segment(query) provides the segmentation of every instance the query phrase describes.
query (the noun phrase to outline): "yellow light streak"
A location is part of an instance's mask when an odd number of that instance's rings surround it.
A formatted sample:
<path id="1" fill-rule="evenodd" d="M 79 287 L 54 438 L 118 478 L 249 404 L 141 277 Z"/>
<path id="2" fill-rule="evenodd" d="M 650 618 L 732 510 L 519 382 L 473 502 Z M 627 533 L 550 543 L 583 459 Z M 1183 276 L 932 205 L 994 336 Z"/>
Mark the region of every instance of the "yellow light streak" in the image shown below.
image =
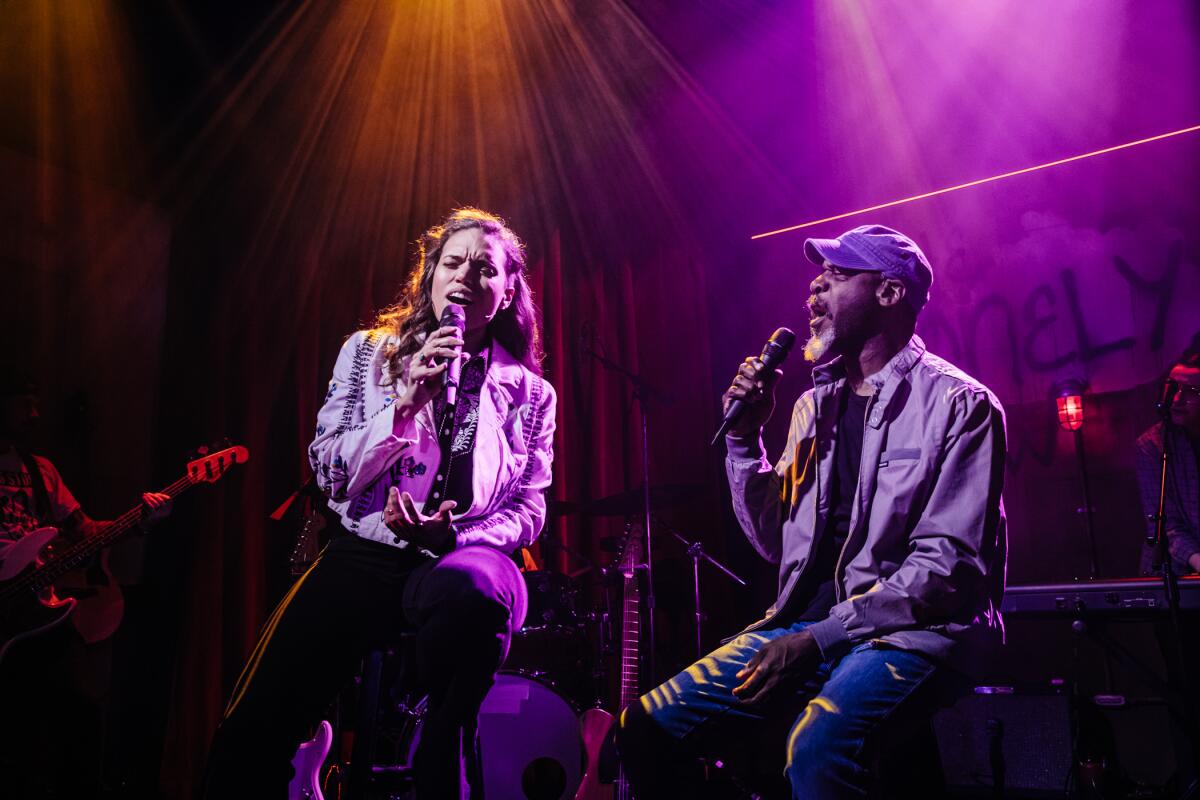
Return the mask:
<path id="1" fill-rule="evenodd" d="M 1200 131 L 1200 124 L 1190 127 L 1065 158 L 988 177 L 848 212 L 751 236 L 752 240 L 760 239 L 849 217 L 927 198 L 1048 168 L 1188 133 Z"/>

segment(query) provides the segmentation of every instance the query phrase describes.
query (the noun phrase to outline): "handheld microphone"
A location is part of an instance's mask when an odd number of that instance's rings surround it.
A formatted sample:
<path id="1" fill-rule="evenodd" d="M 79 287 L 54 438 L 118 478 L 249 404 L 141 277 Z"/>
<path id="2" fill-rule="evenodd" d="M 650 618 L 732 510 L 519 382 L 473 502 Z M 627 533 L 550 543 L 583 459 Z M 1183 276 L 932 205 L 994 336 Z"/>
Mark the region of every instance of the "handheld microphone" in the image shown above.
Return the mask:
<path id="1" fill-rule="evenodd" d="M 785 327 L 779 327 L 765 344 L 759 359 L 763 365 L 759 373 L 769 377 L 779 365 L 783 363 L 795 342 L 795 335 L 793 331 Z M 737 399 L 730 403 L 722 422 L 711 443 L 713 445 L 717 444 L 742 413 L 746 404 L 743 399 Z"/>
<path id="2" fill-rule="evenodd" d="M 449 360 L 449 365 L 443 374 L 445 389 L 445 398 L 448 405 L 455 406 L 457 401 L 457 392 L 461 375 L 461 356 Z M 454 327 L 458 330 L 459 338 L 463 337 L 465 333 L 466 317 L 463 307 L 454 303 L 448 303 L 442 313 L 439 323 L 439 327 Z"/>
<path id="3" fill-rule="evenodd" d="M 1176 382 L 1167 377 L 1163 384 L 1159 400 L 1155 406 L 1159 416 L 1165 419 L 1169 417 L 1171 409 L 1177 389 Z"/>

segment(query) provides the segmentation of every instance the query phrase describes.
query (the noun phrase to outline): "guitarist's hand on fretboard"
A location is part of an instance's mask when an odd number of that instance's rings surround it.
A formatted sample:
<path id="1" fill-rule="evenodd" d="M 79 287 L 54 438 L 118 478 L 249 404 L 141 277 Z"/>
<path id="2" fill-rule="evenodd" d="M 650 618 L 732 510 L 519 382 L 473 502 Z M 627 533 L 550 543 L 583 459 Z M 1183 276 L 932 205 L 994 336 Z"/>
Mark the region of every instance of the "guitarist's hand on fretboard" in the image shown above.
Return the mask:
<path id="1" fill-rule="evenodd" d="M 149 492 L 142 495 L 142 508 L 139 526 L 144 530 L 148 529 L 162 521 L 170 514 L 172 506 L 172 498 L 168 494 L 156 492 Z"/>

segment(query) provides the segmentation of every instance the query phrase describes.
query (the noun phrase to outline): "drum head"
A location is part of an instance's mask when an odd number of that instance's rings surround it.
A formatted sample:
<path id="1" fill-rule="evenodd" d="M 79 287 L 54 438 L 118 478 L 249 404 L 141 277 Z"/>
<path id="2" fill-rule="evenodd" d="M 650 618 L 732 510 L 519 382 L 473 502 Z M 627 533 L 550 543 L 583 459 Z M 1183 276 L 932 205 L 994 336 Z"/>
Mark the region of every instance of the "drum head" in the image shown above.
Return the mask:
<path id="1" fill-rule="evenodd" d="M 581 783 L 586 758 L 577 713 L 573 706 L 551 687 L 523 675 L 501 672 L 481 706 L 478 727 L 484 786 L 487 800 L 571 800 Z"/>

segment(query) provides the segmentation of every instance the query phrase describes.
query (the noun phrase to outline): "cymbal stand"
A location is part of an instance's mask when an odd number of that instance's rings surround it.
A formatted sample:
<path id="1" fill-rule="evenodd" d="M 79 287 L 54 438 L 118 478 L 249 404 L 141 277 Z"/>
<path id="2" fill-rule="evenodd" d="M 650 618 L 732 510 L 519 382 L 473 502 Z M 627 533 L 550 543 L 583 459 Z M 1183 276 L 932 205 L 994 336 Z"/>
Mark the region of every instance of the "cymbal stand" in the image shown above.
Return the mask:
<path id="1" fill-rule="evenodd" d="M 647 673 L 642 681 L 653 686 L 656 682 L 656 643 L 654 613 L 656 604 L 654 591 L 651 522 L 651 498 L 650 494 L 648 418 L 645 401 L 657 392 L 640 376 L 596 351 L 590 346 L 585 344 L 582 351 L 609 370 L 626 378 L 633 388 L 633 398 L 637 403 L 641 412 L 642 452 L 642 465 L 645 545 L 644 550 L 647 622 L 647 638 L 645 645 Z"/>
<path id="2" fill-rule="evenodd" d="M 707 561 L 734 581 L 744 587 L 748 585 L 746 581 L 704 551 L 700 540 L 691 541 L 673 529 L 668 528 L 674 537 L 686 546 L 688 554 L 693 562 L 693 572 L 697 659 L 702 658 L 705 653 L 702 637 L 702 629 L 703 617 L 701 599 L 699 565 L 701 559 Z"/>

